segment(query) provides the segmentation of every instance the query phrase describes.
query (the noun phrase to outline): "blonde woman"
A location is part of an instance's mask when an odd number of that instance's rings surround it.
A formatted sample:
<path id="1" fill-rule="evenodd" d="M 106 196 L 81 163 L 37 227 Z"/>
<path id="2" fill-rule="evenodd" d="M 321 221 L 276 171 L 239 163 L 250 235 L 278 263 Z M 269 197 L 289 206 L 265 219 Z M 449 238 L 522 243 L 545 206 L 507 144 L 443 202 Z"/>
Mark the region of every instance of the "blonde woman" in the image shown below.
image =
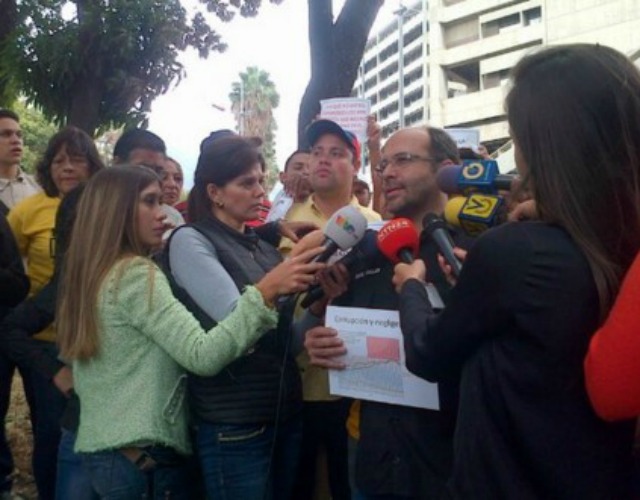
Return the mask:
<path id="1" fill-rule="evenodd" d="M 308 286 L 321 264 L 306 262 L 319 253 L 317 248 L 279 265 L 254 286 L 246 286 L 234 312 L 207 333 L 193 317 L 173 296 L 166 278 L 146 255 L 160 244 L 165 227 L 160 180 L 147 168 L 113 167 L 97 174 L 88 184 L 81 200 L 63 272 L 57 321 L 61 355 L 73 363 L 76 391 L 80 399 L 80 422 L 76 444 L 94 488 L 101 498 L 186 498 L 182 457 L 191 451 L 187 430 L 184 369 L 204 375 L 213 375 L 247 351 L 267 331 L 275 326 L 278 316 L 271 306 L 278 295 L 296 292 Z"/>

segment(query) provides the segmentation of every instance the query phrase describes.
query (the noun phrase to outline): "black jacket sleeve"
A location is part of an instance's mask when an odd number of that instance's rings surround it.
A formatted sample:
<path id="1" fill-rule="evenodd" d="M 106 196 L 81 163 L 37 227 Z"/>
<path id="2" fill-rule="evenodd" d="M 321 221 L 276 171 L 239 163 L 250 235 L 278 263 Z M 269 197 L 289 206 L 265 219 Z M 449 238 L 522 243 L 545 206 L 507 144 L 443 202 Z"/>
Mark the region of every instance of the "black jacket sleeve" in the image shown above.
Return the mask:
<path id="1" fill-rule="evenodd" d="M 58 282 L 58 274 L 54 274 L 53 278 L 39 293 L 20 304 L 7 315 L 0 326 L 0 351 L 17 364 L 35 370 L 49 380 L 65 365 L 60 361 L 48 351 L 42 348 L 42 343 L 32 338 L 32 336 L 47 327 L 54 319 Z"/>
<path id="2" fill-rule="evenodd" d="M 14 237 L 4 216 L 0 216 L 0 304 L 2 308 L 7 308 L 12 307 L 20 303 L 27 295 L 29 288 L 29 281 L 24 271 L 22 260 L 17 247 Z"/>
<path id="3" fill-rule="evenodd" d="M 408 369 L 418 376 L 434 382 L 447 378 L 458 372 L 464 363 L 481 344 L 500 332 L 508 320 L 508 312 L 519 295 L 530 254 L 530 249 L 526 236 L 517 230 L 497 228 L 480 237 L 469 252 L 457 284 L 451 292 L 447 307 L 438 315 L 434 314 L 423 284 L 416 280 L 409 280 L 403 285 L 400 295 L 400 318 Z"/>

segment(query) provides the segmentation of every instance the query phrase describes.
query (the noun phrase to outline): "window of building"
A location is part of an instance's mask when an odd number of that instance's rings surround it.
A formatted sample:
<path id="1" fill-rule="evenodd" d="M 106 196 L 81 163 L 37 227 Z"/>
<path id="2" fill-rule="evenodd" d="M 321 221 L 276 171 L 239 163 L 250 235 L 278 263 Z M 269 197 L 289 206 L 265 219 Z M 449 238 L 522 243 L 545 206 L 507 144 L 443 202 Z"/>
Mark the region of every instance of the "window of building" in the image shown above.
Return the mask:
<path id="1" fill-rule="evenodd" d="M 504 85 L 508 82 L 509 78 L 509 69 L 505 69 L 498 71 L 494 72 L 483 75 L 483 88 L 488 89 L 493 88 Z"/>
<path id="2" fill-rule="evenodd" d="M 374 56 L 365 62 L 364 66 L 364 70 L 365 72 L 369 72 L 373 69 L 374 69 L 377 63 L 377 58 Z"/>
<path id="3" fill-rule="evenodd" d="M 392 114 L 397 112 L 399 108 L 398 103 L 399 102 L 393 102 L 388 105 L 384 107 L 380 110 L 380 119 L 385 121 L 387 117 Z"/>
<path id="4" fill-rule="evenodd" d="M 399 85 L 397 81 L 396 81 L 387 86 L 380 90 L 379 95 L 380 100 L 384 100 L 385 99 L 391 95 L 393 95 L 397 94 Z"/>
<path id="5" fill-rule="evenodd" d="M 400 121 L 396 120 L 382 127 L 382 134 L 383 140 L 387 138 L 393 133 L 399 129 L 399 122 Z"/>
<path id="6" fill-rule="evenodd" d="M 376 84 L 377 83 L 377 79 L 376 76 L 374 76 L 365 81 L 364 87 L 364 91 L 367 92 L 373 88 Z"/>
<path id="7" fill-rule="evenodd" d="M 419 124 L 424 123 L 425 119 L 424 118 L 424 109 L 419 109 L 406 116 L 405 117 L 405 126 L 411 126 L 415 124 Z"/>
<path id="8" fill-rule="evenodd" d="M 542 20 L 542 15 L 540 6 L 535 8 L 524 11 L 523 16 L 523 22 L 525 26 L 536 24 L 540 24 Z"/>
<path id="9" fill-rule="evenodd" d="M 382 63 L 391 57 L 397 54 L 398 52 L 398 47 L 397 42 L 392 42 L 391 44 L 386 47 L 380 52 L 379 57 L 379 62 Z"/>
<path id="10" fill-rule="evenodd" d="M 424 95 L 424 91 L 422 87 L 419 88 L 406 95 L 404 99 L 404 103 L 405 107 L 407 107 L 413 104 L 413 103 L 422 99 Z"/>
<path id="11" fill-rule="evenodd" d="M 486 38 L 504 33 L 511 30 L 516 29 L 521 25 L 520 12 L 487 22 L 482 25 L 482 32 L 483 38 Z"/>
<path id="12" fill-rule="evenodd" d="M 444 44 L 446 48 L 451 48 L 472 42 L 479 39 L 479 27 L 478 16 L 454 22 L 443 26 L 443 34 Z"/>
<path id="13" fill-rule="evenodd" d="M 416 60 L 420 59 L 424 56 L 422 56 L 423 51 L 422 46 L 419 46 L 404 55 L 404 62 L 405 66 L 406 66 L 410 64 Z"/>
<path id="14" fill-rule="evenodd" d="M 479 91 L 480 89 L 480 77 L 479 62 L 475 61 L 458 66 L 449 68 L 445 70 L 448 97 L 451 98 Z"/>
<path id="15" fill-rule="evenodd" d="M 403 36 L 404 42 L 404 46 L 406 46 L 419 38 L 423 35 L 422 24 L 419 24 Z"/>
<path id="16" fill-rule="evenodd" d="M 422 65 L 404 76 L 404 82 L 405 86 L 408 86 L 415 81 L 418 80 L 422 79 L 423 75 L 423 70 Z"/>
<path id="17" fill-rule="evenodd" d="M 382 69 L 379 75 L 379 82 L 382 82 L 392 76 L 396 76 L 398 71 L 398 63 L 396 60 L 396 62 L 389 64 L 386 68 Z"/>

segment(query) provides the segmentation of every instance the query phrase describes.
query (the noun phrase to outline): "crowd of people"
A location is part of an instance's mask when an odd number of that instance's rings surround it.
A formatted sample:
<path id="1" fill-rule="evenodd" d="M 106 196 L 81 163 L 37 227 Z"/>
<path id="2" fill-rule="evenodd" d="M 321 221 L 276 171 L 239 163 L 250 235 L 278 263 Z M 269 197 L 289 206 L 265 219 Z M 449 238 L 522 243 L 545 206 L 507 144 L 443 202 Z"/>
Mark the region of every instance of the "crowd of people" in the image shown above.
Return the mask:
<path id="1" fill-rule="evenodd" d="M 372 186 L 358 179 L 363 153 L 358 137 L 331 120 L 317 119 L 305 130 L 308 147 L 291 153 L 281 174 L 282 191 L 269 205 L 264 187 L 265 167 L 260 140 L 217 129 L 202 141 L 191 192 L 183 199 L 183 166 L 168 156 L 164 140 L 146 129 L 127 129 L 116 143 L 110 167 L 105 167 L 90 136 L 75 127 L 65 127 L 51 138 L 33 177 L 20 168 L 23 146 L 19 115 L 0 108 L 0 417 L 5 419 L 15 367 L 20 371 L 34 429 L 33 470 L 39 499 L 183 499 L 301 500 L 330 497 L 335 500 L 486 499 L 625 499 L 640 495 L 640 475 L 633 458 L 635 420 L 640 414 L 640 324 L 636 310 L 640 288 L 640 72 L 625 56 L 605 46 L 580 44 L 544 48 L 524 57 L 514 68 L 505 104 L 518 172 L 510 207 L 513 220 L 472 238 L 457 228 L 447 227 L 463 267 L 458 277 L 443 262 L 438 244 L 422 226 L 426 215 L 443 213 L 447 198 L 438 185 L 437 171 L 461 163 L 461 152 L 446 131 L 433 125 L 400 129 L 381 144 L 379 128 L 372 117 L 367 130 L 367 156 L 373 172 Z M 347 346 L 338 331 L 324 325 L 327 305 L 398 312 L 407 368 L 416 376 L 438 384 L 438 410 L 334 396 L 329 389 L 329 370 L 344 370 Z M 357 273 L 320 256 L 327 251 L 322 229 L 346 206 L 360 214 L 375 231 L 388 219 L 405 218 L 420 235 L 414 258 L 396 264 L 379 252 L 361 264 Z M 3 426 L 0 433 L 0 498 L 11 498 L 13 463 Z M 324 295 L 305 309 L 299 303 L 310 286 L 320 286 Z"/>

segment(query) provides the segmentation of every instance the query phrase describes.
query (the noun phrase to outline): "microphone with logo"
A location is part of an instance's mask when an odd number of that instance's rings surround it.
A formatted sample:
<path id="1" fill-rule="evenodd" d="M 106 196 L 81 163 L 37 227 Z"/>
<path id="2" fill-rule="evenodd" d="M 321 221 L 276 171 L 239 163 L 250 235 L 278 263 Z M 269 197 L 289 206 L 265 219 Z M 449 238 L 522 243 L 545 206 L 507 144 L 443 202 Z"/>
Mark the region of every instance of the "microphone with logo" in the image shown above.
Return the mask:
<path id="1" fill-rule="evenodd" d="M 403 262 L 408 264 L 412 263 L 418 254 L 419 244 L 419 236 L 411 220 L 404 218 L 396 218 L 385 224 L 380 230 L 377 235 L 377 242 L 380 252 L 388 259 L 395 263 Z"/>
<path id="2" fill-rule="evenodd" d="M 371 229 L 367 229 L 363 237 L 358 244 L 353 247 L 346 255 L 335 263 L 344 265 L 352 278 L 359 272 L 368 268 L 371 264 L 380 254 L 377 244 L 377 232 Z M 307 308 L 324 296 L 324 292 L 322 288 L 319 284 L 314 284 L 309 289 L 306 295 L 300 304 L 302 308 Z"/>
<path id="3" fill-rule="evenodd" d="M 445 220 L 451 225 L 462 228 L 464 232 L 470 236 L 477 236 L 488 229 L 506 221 L 507 213 L 505 200 L 501 196 L 488 194 L 474 193 L 467 197 L 459 196 L 451 198 L 446 204 L 444 212 Z"/>
<path id="4" fill-rule="evenodd" d="M 336 211 L 327 222 L 323 231 L 324 239 L 321 245 L 326 249 L 319 255 L 313 259 L 313 262 L 326 262 L 339 250 L 345 251 L 356 245 L 363 237 L 367 228 L 367 220 L 354 206 L 348 205 Z M 288 302 L 298 295 L 296 294 L 281 295 L 277 300 L 277 308 L 280 309 Z"/>
<path id="5" fill-rule="evenodd" d="M 348 205 L 336 211 L 327 222 L 323 230 L 324 240 L 321 245 L 326 247 L 324 251 L 313 260 L 316 262 L 327 262 L 331 256 L 339 250 L 345 251 L 356 245 L 363 237 L 367 228 L 367 220 L 353 205 Z"/>
<path id="6" fill-rule="evenodd" d="M 493 160 L 465 160 L 462 165 L 454 165 L 442 167 L 437 173 L 436 180 L 439 187 L 442 191 L 448 194 L 456 194 L 469 195 L 476 193 L 498 194 L 499 189 L 507 191 L 512 190 L 513 182 L 520 177 L 512 175 L 500 174 L 498 169 L 497 162 Z"/>
<path id="7" fill-rule="evenodd" d="M 457 278 L 461 271 L 462 267 L 461 263 L 454 253 L 453 250 L 454 245 L 444 221 L 434 213 L 428 213 L 423 220 L 423 228 L 435 244 L 447 263 L 451 268 L 453 275 Z"/>

